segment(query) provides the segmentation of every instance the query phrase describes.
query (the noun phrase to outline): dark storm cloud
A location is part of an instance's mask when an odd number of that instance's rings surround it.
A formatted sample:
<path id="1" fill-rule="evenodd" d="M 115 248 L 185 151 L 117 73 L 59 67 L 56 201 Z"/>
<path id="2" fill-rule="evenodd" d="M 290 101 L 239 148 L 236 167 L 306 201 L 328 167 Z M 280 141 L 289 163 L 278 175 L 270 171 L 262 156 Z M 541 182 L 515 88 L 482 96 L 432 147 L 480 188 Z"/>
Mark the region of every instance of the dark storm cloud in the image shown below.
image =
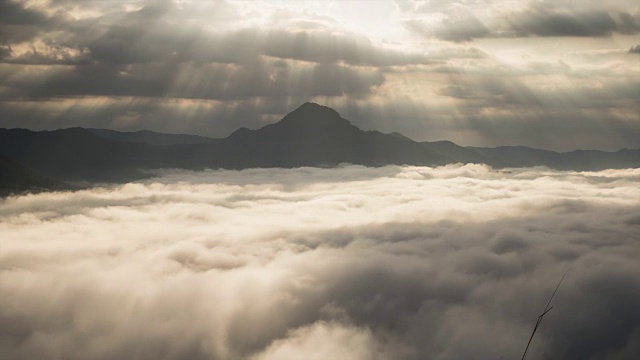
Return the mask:
<path id="1" fill-rule="evenodd" d="M 589 37 L 608 36 L 615 32 L 634 34 L 640 32 L 640 23 L 627 12 L 621 12 L 612 16 L 609 12 L 592 10 L 582 12 L 557 9 L 552 5 L 543 3 L 534 5 L 522 12 L 511 14 L 504 19 L 508 25 L 507 35 L 512 31 L 514 36 L 560 36 Z"/>
<path id="2" fill-rule="evenodd" d="M 0 61 L 14 65 L 10 79 L 4 81 L 3 98 L 50 98 L 72 96 L 128 96 L 212 99 L 233 99 L 261 96 L 363 96 L 384 81 L 380 67 L 414 64 L 426 64 L 438 61 L 416 53 L 405 53 L 378 47 L 365 38 L 347 34 L 336 34 L 326 29 L 307 31 L 294 31 L 282 29 L 263 30 L 255 27 L 238 30 L 213 30 L 209 27 L 175 20 L 184 10 L 172 2 L 147 3 L 138 11 L 106 13 L 95 19 L 70 20 L 57 28 L 57 32 L 40 37 L 41 45 L 19 53 L 9 44 L 1 48 Z M 74 65 L 38 70 L 47 74 L 37 79 L 28 68 L 19 65 Z M 40 86 L 33 86 L 34 80 Z"/>
<path id="3" fill-rule="evenodd" d="M 17 92 L 9 96 L 18 97 L 47 98 L 65 96 L 129 96 L 227 100 L 268 95 L 273 97 L 284 96 L 337 96 L 348 94 L 355 96 L 370 93 L 373 87 L 379 86 L 384 80 L 383 73 L 375 69 L 355 68 L 334 64 L 298 64 L 291 62 L 266 59 L 257 59 L 249 66 L 238 66 L 230 64 L 212 63 L 205 64 L 181 63 L 161 63 L 122 65 L 103 63 L 93 63 L 54 71 L 39 87 L 34 88 L 27 86 L 32 79 L 12 79 L 6 82 Z"/>
<path id="4" fill-rule="evenodd" d="M 169 171 L 145 183 L 67 193 L 49 193 L 7 199 L 0 204 L 0 229 L 4 233 L 0 254 L 0 351 L 10 358 L 114 359 L 118 358 L 217 359 L 281 359 L 305 357 L 356 359 L 422 359 L 517 358 L 521 354 L 537 317 L 564 271 L 571 269 L 533 341 L 531 357 L 622 359 L 639 357 L 640 271 L 637 219 L 640 175 L 636 169 L 583 173 L 530 169 L 497 172 L 481 164 L 437 168 L 405 167 L 317 169 L 184 172 Z"/>
<path id="5" fill-rule="evenodd" d="M 616 150 L 620 148 L 610 148 L 605 144 L 613 142 L 624 143 L 624 147 L 637 148 L 640 144 L 637 139 L 640 133 L 637 123 L 640 106 L 640 84 L 637 80 L 624 77 L 600 78 L 597 87 L 582 83 L 581 71 L 568 71 L 559 66 L 557 70 L 565 79 L 570 79 L 574 84 L 568 83 L 564 86 L 557 85 L 552 88 L 538 86 L 535 82 L 525 81 L 524 75 L 498 76 L 488 74 L 460 74 L 452 76 L 453 84 L 440 89 L 440 94 L 459 100 L 459 111 L 465 112 L 460 124 L 460 131 L 465 131 L 471 135 L 467 141 L 478 144 L 471 138 L 483 139 L 492 147 L 506 144 L 539 147 L 543 143 L 554 143 L 557 150 L 568 151 L 578 148 L 588 149 L 599 148 Z M 594 129 L 598 129 L 599 137 L 592 137 Z M 628 113 L 620 113 L 615 109 L 628 109 Z"/>
<path id="6" fill-rule="evenodd" d="M 384 66 L 431 63 L 430 59 L 418 53 L 406 53 L 376 46 L 367 38 L 350 34 L 337 34 L 329 28 L 324 27 L 309 31 L 273 29 L 246 28 L 242 30 L 225 31 L 187 22 L 176 21 L 182 13 L 186 18 L 190 15 L 171 2 L 148 3 L 139 10 L 130 12 L 106 13 L 94 19 L 70 20 L 57 28 L 62 32 L 49 41 L 72 48 L 89 50 L 89 60 L 117 64 L 128 64 L 173 61 L 187 61 L 199 63 L 216 62 L 241 64 L 254 61 L 260 54 L 288 59 L 327 63 L 342 62 L 353 65 Z"/>
<path id="7" fill-rule="evenodd" d="M 3 46 L 5 47 L 0 47 L 0 60 L 1 60 L 10 56 L 12 51 L 10 47 L 8 46 Z"/>
<path id="8" fill-rule="evenodd" d="M 480 20 L 471 14 L 462 17 L 458 16 L 450 16 L 442 21 L 438 26 L 429 26 L 418 20 L 412 20 L 407 22 L 408 28 L 417 33 L 425 35 L 432 35 L 439 39 L 449 41 L 459 42 L 470 41 L 476 38 L 481 38 L 490 36 L 491 32 Z"/>
<path id="9" fill-rule="evenodd" d="M 549 89 L 541 88 L 526 82 L 524 78 L 528 71 L 515 71 L 512 76 L 503 76 L 499 77 L 488 74 L 464 74 L 452 75 L 456 80 L 454 85 L 446 86 L 440 90 L 440 94 L 464 100 L 469 100 L 468 105 L 475 101 L 476 106 L 483 107 L 533 106 L 572 107 L 565 102 L 567 95 L 575 98 L 575 102 L 580 104 L 582 109 L 597 108 L 607 108 L 618 102 L 640 105 L 637 101 L 640 91 L 640 80 L 615 77 L 608 79 L 600 79 L 598 86 L 575 86 L 573 94 L 565 94 L 563 88 Z M 566 78 L 579 83 L 582 75 L 578 72 L 566 71 Z M 565 71 L 559 67 L 561 73 Z M 548 74 L 553 74 L 550 70 Z"/>
<path id="10" fill-rule="evenodd" d="M 149 31 L 146 25 L 137 22 L 129 26 L 121 26 L 113 27 L 106 33 L 88 46 L 93 60 L 117 64 L 131 64 L 163 61 L 205 63 L 215 62 L 224 63 L 232 63 L 249 66 L 260 57 L 264 55 L 281 59 L 298 60 L 327 64 L 338 63 L 367 66 L 388 66 L 412 64 L 428 64 L 435 61 L 424 55 L 405 53 L 376 47 L 368 39 L 351 35 L 336 35 L 324 30 L 316 31 L 261 30 L 253 28 L 236 31 L 212 33 L 196 27 L 190 28 L 180 25 L 167 24 Z"/>
<path id="11" fill-rule="evenodd" d="M 625 34 L 633 34 L 640 33 L 640 11 L 637 11 L 635 16 L 627 12 L 619 12 L 617 16 L 618 22 L 617 20 L 618 28 L 619 32 Z"/>
<path id="12" fill-rule="evenodd" d="M 3 0 L 0 3 L 0 22 L 9 25 L 34 25 L 41 24 L 47 20 L 47 16 L 37 10 L 23 6 L 19 1 Z"/>
<path id="13" fill-rule="evenodd" d="M 276 57 L 319 62 L 333 62 L 340 61 L 354 65 L 385 66 L 420 64 L 429 64 L 435 61 L 429 57 L 419 53 L 407 53 L 377 48 L 366 38 L 353 36 L 337 35 L 327 33 L 299 32 L 274 31 L 269 33 L 265 41 L 265 54 Z"/>
<path id="14" fill-rule="evenodd" d="M 469 2 L 459 6 L 451 6 L 446 3 L 434 3 L 428 5 L 428 12 L 442 12 L 447 16 L 438 24 L 427 24 L 415 19 L 407 21 L 407 27 L 411 30 L 426 36 L 431 36 L 444 40 L 457 42 L 490 37 L 527 37 L 531 36 L 550 37 L 598 37 L 609 36 L 614 33 L 627 34 L 635 34 L 640 33 L 640 13 L 633 14 L 626 10 L 611 11 L 593 8 L 580 9 L 580 7 L 564 6 L 563 2 L 531 2 L 526 9 L 519 11 L 500 11 L 480 19 L 472 15 L 475 4 Z M 404 10 L 416 14 L 424 13 L 424 5 Z M 469 14 L 464 16 L 459 14 Z"/>
<path id="15" fill-rule="evenodd" d="M 30 8 L 25 8 L 22 3 L 8 0 L 0 0 L 0 45 L 5 45 L 17 42 L 27 41 L 33 38 L 45 28 L 49 19 L 45 14 L 38 10 Z"/>

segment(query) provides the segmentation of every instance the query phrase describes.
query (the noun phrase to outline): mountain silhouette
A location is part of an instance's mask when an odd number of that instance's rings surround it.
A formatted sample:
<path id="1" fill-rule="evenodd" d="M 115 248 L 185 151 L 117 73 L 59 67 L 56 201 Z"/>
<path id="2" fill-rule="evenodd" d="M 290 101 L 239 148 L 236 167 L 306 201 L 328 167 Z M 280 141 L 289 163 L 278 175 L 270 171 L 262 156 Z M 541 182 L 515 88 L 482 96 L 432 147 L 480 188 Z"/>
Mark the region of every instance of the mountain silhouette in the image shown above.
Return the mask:
<path id="1" fill-rule="evenodd" d="M 69 189 L 70 186 L 59 181 L 43 176 L 14 160 L 4 155 L 0 154 L 0 197 L 18 193 L 57 190 Z"/>
<path id="2" fill-rule="evenodd" d="M 208 143 L 213 141 L 213 139 L 196 135 L 178 134 L 170 134 L 160 133 L 148 130 L 143 130 L 132 132 L 124 132 L 106 129 L 88 128 L 89 131 L 99 136 L 104 138 L 121 142 L 140 143 L 155 145 L 195 144 Z"/>
<path id="3" fill-rule="evenodd" d="M 358 128 L 342 117 L 333 109 L 313 103 L 305 103 L 278 122 L 256 130 L 239 129 L 223 141 L 237 153 L 245 154 L 247 158 L 237 159 L 243 167 L 252 166 L 272 166 L 287 167 L 310 166 L 334 166 L 341 163 L 349 163 L 373 166 L 392 164 L 445 164 L 449 159 L 445 156 L 432 151 L 410 139 L 390 134 L 385 134 L 375 131 L 364 131 Z"/>
<path id="4" fill-rule="evenodd" d="M 197 170 L 207 168 L 241 169 L 255 167 L 282 167 L 287 168 L 307 166 L 330 167 L 343 163 L 377 166 L 393 164 L 434 166 L 452 163 L 485 163 L 495 167 L 537 166 L 541 165 L 559 169 L 588 170 L 636 167 L 640 166 L 640 150 L 623 149 L 617 152 L 591 151 L 576 151 L 565 153 L 521 147 L 501 147 L 495 148 L 463 147 L 449 141 L 417 142 L 398 133 L 385 134 L 377 131 L 363 131 L 342 117 L 333 109 L 313 103 L 305 103 L 277 122 L 255 130 L 240 128 L 226 138 L 216 139 L 187 135 L 165 134 L 148 131 L 127 133 L 101 129 L 73 128 L 38 132 L 22 129 L 0 129 L 0 153 L 8 156 L 44 176 L 71 182 L 115 182 L 128 181 L 148 176 L 151 169 L 166 168 L 179 168 Z"/>

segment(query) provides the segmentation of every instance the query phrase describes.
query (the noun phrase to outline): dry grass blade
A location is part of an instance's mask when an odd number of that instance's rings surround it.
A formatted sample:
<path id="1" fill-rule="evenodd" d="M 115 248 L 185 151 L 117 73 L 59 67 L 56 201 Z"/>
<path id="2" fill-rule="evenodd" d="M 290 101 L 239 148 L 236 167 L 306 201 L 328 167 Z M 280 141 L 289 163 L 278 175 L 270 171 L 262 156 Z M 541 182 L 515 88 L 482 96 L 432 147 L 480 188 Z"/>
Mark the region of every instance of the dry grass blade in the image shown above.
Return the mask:
<path id="1" fill-rule="evenodd" d="M 567 274 L 570 270 L 569 268 L 564 274 L 558 283 L 550 298 L 547 303 L 542 314 L 538 318 L 527 345 L 522 357 L 522 360 L 526 358 L 530 345 L 535 334 L 543 318 L 554 306 L 550 306 L 552 301 L 562 282 Z"/>

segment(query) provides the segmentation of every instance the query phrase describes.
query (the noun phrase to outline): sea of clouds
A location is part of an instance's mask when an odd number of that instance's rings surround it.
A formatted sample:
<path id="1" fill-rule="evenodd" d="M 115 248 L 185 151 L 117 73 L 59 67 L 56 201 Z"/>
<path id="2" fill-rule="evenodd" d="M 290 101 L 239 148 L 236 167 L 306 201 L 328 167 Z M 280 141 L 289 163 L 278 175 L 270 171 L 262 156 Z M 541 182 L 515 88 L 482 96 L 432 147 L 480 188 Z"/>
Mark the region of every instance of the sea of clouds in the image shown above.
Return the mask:
<path id="1" fill-rule="evenodd" d="M 570 269 L 532 343 L 529 359 L 640 359 L 640 169 L 593 172 L 561 172 L 538 168 L 498 171 L 482 165 L 457 165 L 436 168 L 391 166 L 378 168 L 348 166 L 332 169 L 255 169 L 239 171 L 220 170 L 199 172 L 165 171 L 146 181 L 72 192 L 39 193 L 0 200 L 0 354 L 7 359 L 498 359 L 520 359 L 537 318 L 563 274 Z"/>

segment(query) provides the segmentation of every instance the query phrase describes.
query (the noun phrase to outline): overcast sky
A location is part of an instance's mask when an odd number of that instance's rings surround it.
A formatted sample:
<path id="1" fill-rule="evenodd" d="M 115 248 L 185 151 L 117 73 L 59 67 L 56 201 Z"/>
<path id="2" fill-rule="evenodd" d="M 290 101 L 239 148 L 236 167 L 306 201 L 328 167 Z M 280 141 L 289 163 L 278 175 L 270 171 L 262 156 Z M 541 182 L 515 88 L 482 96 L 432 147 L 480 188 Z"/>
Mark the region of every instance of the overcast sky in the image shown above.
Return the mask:
<path id="1" fill-rule="evenodd" d="M 460 144 L 488 146 L 516 144 L 563 150 L 582 148 L 614 149 L 640 147 L 640 3 L 636 0 L 558 0 L 550 1 L 508 0 L 252 1 L 142 0 L 134 1 L 60 0 L 0 1 L 0 126 L 51 129 L 76 126 L 132 130 L 142 129 L 223 137 L 240 127 L 257 128 L 275 121 L 307 100 L 333 107 L 358 127 L 386 132 L 398 131 L 417 140 L 451 140 Z"/>

